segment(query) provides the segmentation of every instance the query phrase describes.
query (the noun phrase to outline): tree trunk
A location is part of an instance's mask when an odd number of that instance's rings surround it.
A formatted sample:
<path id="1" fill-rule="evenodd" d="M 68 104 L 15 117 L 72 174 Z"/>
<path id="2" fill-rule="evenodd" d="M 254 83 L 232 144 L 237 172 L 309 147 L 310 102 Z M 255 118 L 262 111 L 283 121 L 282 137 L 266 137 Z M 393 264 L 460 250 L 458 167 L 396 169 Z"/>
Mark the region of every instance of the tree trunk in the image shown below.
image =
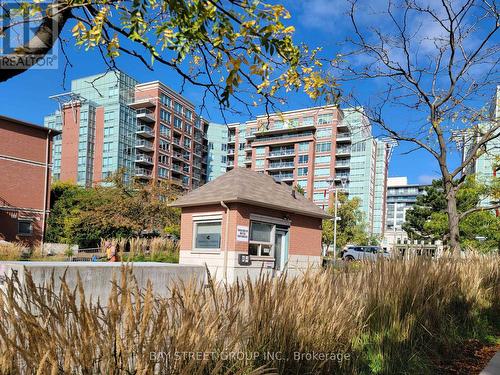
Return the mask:
<path id="1" fill-rule="evenodd" d="M 449 244 L 450 250 L 454 256 L 459 256 L 461 251 L 460 241 L 459 226 L 459 215 L 457 207 L 456 191 L 451 181 L 445 182 L 445 186 L 447 205 L 448 224 L 449 234 Z"/>

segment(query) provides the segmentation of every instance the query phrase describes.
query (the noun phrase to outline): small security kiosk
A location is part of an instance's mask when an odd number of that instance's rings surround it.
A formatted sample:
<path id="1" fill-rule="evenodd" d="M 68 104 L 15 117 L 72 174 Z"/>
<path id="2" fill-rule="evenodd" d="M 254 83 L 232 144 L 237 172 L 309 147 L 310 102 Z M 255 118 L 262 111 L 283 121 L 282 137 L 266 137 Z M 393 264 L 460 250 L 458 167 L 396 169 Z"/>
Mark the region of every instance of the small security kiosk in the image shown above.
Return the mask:
<path id="1" fill-rule="evenodd" d="M 180 265 L 205 265 L 216 280 L 223 280 L 231 283 L 248 275 L 253 278 L 258 277 L 260 272 L 269 272 L 276 275 L 286 271 L 293 275 L 311 266 L 321 266 L 322 220 L 332 218 L 327 213 L 285 183 L 278 182 L 271 176 L 244 168 L 236 168 L 176 200 L 171 206 L 181 208 Z"/>

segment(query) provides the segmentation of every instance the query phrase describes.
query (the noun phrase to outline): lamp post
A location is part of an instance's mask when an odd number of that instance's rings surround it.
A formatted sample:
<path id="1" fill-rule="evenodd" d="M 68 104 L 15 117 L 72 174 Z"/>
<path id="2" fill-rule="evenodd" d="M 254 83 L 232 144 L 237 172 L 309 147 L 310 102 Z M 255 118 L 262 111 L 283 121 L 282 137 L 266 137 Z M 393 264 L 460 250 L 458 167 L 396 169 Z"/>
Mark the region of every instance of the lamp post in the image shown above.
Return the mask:
<path id="1" fill-rule="evenodd" d="M 339 187 L 335 187 L 335 180 L 332 176 L 327 180 L 330 184 L 330 191 L 334 191 L 335 195 L 334 196 L 334 232 L 333 245 L 334 259 L 336 259 L 337 253 L 337 221 L 339 220 L 338 215 L 338 193 Z M 345 187 L 348 180 L 347 177 L 341 177 L 340 180 L 342 188 L 339 190 L 344 191 Z"/>

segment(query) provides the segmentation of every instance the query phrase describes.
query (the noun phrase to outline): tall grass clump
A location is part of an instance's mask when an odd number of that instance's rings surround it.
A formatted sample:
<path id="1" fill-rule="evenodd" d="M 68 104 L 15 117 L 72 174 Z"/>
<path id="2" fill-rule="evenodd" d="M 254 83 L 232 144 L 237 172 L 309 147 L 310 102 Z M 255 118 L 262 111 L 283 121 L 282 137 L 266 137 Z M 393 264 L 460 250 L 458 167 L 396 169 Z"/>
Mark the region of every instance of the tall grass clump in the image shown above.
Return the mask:
<path id="1" fill-rule="evenodd" d="M 0 369 L 1 373 L 154 374 L 333 374 L 434 374 L 432 360 L 463 339 L 482 336 L 491 329 L 490 316 L 500 313 L 500 264 L 496 257 L 477 257 L 465 260 L 445 259 L 437 260 L 415 259 L 365 263 L 357 269 L 325 270 L 309 270 L 299 277 L 271 277 L 264 273 L 256 280 L 245 279 L 228 286 L 210 281 L 204 286 L 194 282 L 170 284 L 170 298 L 157 298 L 150 285 L 144 291 L 138 288 L 128 268 L 122 268 L 122 277 L 113 284 L 112 293 L 105 306 L 90 303 L 80 282 L 74 291 L 63 281 L 61 289 L 55 290 L 52 279 L 42 288 L 34 284 L 28 276 L 23 284 L 15 277 L 7 279 L 4 290 L 0 294 Z M 315 353 L 329 354 L 328 358 L 314 357 Z"/>
<path id="2" fill-rule="evenodd" d="M 179 262 L 179 248 L 177 243 L 169 239 L 163 238 L 154 238 L 150 239 L 146 238 L 136 238 L 102 239 L 100 247 L 102 253 L 106 253 L 105 245 L 108 241 L 116 248 L 120 259 L 129 262 L 148 262 L 146 261 L 154 262 L 177 263 Z"/>

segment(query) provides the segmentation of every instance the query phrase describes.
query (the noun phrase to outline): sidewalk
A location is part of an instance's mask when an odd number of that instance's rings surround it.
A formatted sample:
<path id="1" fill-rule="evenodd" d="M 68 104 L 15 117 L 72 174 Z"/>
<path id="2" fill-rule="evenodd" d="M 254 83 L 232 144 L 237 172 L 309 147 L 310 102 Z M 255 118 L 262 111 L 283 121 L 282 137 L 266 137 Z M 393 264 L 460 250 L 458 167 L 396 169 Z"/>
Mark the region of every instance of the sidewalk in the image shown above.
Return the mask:
<path id="1" fill-rule="evenodd" d="M 498 351 L 490 361 L 487 366 L 484 370 L 480 372 L 480 375 L 499 375 L 500 373 L 500 351 Z"/>

